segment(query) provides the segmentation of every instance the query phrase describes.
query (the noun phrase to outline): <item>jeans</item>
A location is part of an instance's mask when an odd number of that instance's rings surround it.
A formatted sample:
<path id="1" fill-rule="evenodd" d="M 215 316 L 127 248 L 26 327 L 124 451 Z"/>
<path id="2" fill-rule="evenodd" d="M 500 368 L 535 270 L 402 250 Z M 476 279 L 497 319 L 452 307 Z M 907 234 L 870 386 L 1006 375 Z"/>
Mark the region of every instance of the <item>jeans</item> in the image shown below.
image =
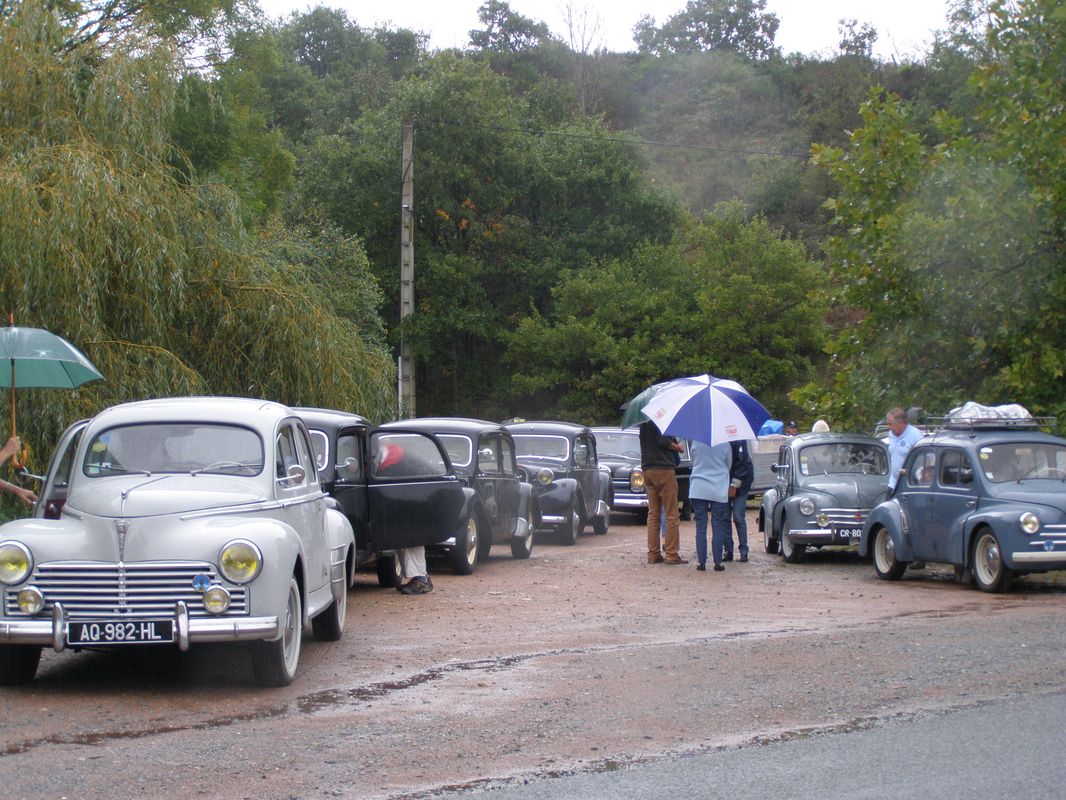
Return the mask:
<path id="1" fill-rule="evenodd" d="M 746 508 L 749 491 L 738 488 L 736 495 L 732 500 L 732 522 L 735 524 L 740 556 L 747 556 L 749 551 L 748 544 L 746 518 Z M 724 550 L 727 555 L 732 555 L 733 551 L 732 531 L 726 536 Z"/>
<path id="2" fill-rule="evenodd" d="M 696 549 L 698 564 L 706 564 L 707 558 L 707 529 L 709 516 L 712 529 L 712 554 L 715 565 L 721 563 L 723 555 L 724 543 L 727 536 L 731 539 L 730 507 L 728 502 L 711 501 L 699 498 L 690 498 L 695 522 L 696 534 Z"/>

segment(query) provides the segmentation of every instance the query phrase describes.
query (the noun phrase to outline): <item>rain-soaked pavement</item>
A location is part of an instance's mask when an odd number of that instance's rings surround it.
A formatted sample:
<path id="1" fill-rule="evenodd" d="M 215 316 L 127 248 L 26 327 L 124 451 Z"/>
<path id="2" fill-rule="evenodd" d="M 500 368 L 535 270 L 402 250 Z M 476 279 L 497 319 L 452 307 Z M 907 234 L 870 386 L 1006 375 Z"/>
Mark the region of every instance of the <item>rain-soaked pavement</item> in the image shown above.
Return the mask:
<path id="1" fill-rule="evenodd" d="M 45 798 L 114 796 L 235 798 L 428 797 L 443 791 L 469 791 L 562 775 L 603 772 L 684 756 L 807 738 L 815 734 L 877 729 L 903 719 L 1064 692 L 1062 654 L 1066 649 L 1066 574 L 1030 576 L 1005 595 L 986 595 L 954 581 L 950 570 L 933 566 L 893 583 L 877 581 L 870 566 L 848 550 L 815 554 L 802 565 L 786 565 L 754 544 L 750 564 L 731 563 L 723 574 L 643 562 L 643 529 L 617 518 L 606 536 L 585 535 L 574 548 L 539 541 L 530 561 L 515 561 L 503 546 L 470 577 L 434 571 L 435 592 L 411 598 L 378 588 L 371 572 L 351 591 L 346 633 L 338 643 L 305 641 L 297 679 L 283 690 L 255 687 L 246 650 L 233 646 L 204 647 L 185 654 L 151 649 L 101 653 L 45 653 L 37 679 L 26 687 L 0 690 L 0 772 L 6 797 Z M 691 555 L 692 524 L 685 523 L 682 539 Z"/>

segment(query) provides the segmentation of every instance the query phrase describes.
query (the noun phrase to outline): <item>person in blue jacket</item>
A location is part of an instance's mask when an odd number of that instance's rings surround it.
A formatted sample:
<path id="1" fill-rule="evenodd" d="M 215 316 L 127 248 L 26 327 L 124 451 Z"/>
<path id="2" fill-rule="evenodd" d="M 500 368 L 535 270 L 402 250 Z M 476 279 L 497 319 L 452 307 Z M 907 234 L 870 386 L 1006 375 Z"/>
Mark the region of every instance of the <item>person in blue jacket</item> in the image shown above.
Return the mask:
<path id="1" fill-rule="evenodd" d="M 730 470 L 730 496 L 732 524 L 735 525 L 740 562 L 748 562 L 749 556 L 746 517 L 747 500 L 754 480 L 754 466 L 750 454 L 750 446 L 747 440 L 738 440 L 730 443 L 732 451 L 732 462 Z M 723 561 L 733 561 L 733 539 L 731 526 L 728 534 L 725 539 Z"/>

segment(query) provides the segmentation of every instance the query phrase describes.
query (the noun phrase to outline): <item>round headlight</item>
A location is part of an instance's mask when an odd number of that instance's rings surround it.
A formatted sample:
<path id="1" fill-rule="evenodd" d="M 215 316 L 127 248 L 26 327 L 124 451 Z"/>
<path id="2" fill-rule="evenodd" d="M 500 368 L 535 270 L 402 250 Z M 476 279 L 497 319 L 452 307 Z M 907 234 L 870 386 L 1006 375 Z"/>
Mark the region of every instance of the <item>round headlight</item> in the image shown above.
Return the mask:
<path id="1" fill-rule="evenodd" d="M 21 611 L 27 614 L 34 615 L 41 611 L 44 606 L 44 598 L 40 590 L 35 587 L 31 586 L 19 591 L 17 596 L 18 606 Z"/>
<path id="2" fill-rule="evenodd" d="M 230 594 L 224 587 L 218 586 L 212 586 L 202 595 L 202 600 L 205 610 L 213 614 L 220 614 L 225 612 L 230 606 Z"/>
<path id="3" fill-rule="evenodd" d="M 828 516 L 824 513 L 820 513 L 816 518 L 816 522 L 819 527 L 823 528 L 827 526 L 828 522 Z"/>
<path id="4" fill-rule="evenodd" d="M 29 575 L 33 564 L 30 552 L 25 546 L 17 542 L 10 541 L 0 543 L 0 584 L 13 585 L 23 582 Z"/>
<path id="5" fill-rule="evenodd" d="M 1024 512 L 1020 518 L 1020 524 L 1023 531 L 1029 534 L 1036 534 L 1040 529 L 1040 520 L 1033 512 Z"/>
<path id="6" fill-rule="evenodd" d="M 814 513 L 815 509 L 815 503 L 809 498 L 802 498 L 799 504 L 799 510 L 803 515 L 808 516 Z"/>
<path id="7" fill-rule="evenodd" d="M 232 583 L 239 584 L 248 583 L 258 575 L 262 566 L 262 555 L 259 549 L 252 543 L 246 540 L 234 540 L 223 547 L 220 552 L 218 561 L 221 574 Z"/>
<path id="8" fill-rule="evenodd" d="M 646 483 L 645 478 L 641 469 L 637 468 L 630 473 L 630 489 L 635 492 L 640 492 L 644 491 Z"/>
<path id="9" fill-rule="evenodd" d="M 552 483 L 554 479 L 554 474 L 551 469 L 545 467 L 540 469 L 537 474 L 537 481 L 541 484 L 546 486 Z"/>

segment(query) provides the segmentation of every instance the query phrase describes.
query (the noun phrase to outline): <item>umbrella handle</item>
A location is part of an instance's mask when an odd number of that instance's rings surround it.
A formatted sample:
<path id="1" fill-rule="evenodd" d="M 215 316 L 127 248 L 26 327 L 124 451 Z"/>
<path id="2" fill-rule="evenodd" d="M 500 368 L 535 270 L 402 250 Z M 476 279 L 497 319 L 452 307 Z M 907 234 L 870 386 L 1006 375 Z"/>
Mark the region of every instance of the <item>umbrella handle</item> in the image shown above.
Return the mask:
<path id="1" fill-rule="evenodd" d="M 17 436 L 15 418 L 15 392 L 14 388 L 15 380 L 15 369 L 14 362 L 12 359 L 11 370 L 12 374 L 11 385 L 11 436 Z M 21 453 L 17 452 L 13 454 L 10 460 L 13 467 L 17 469 L 26 465 L 27 459 L 25 444 L 21 449 Z"/>

